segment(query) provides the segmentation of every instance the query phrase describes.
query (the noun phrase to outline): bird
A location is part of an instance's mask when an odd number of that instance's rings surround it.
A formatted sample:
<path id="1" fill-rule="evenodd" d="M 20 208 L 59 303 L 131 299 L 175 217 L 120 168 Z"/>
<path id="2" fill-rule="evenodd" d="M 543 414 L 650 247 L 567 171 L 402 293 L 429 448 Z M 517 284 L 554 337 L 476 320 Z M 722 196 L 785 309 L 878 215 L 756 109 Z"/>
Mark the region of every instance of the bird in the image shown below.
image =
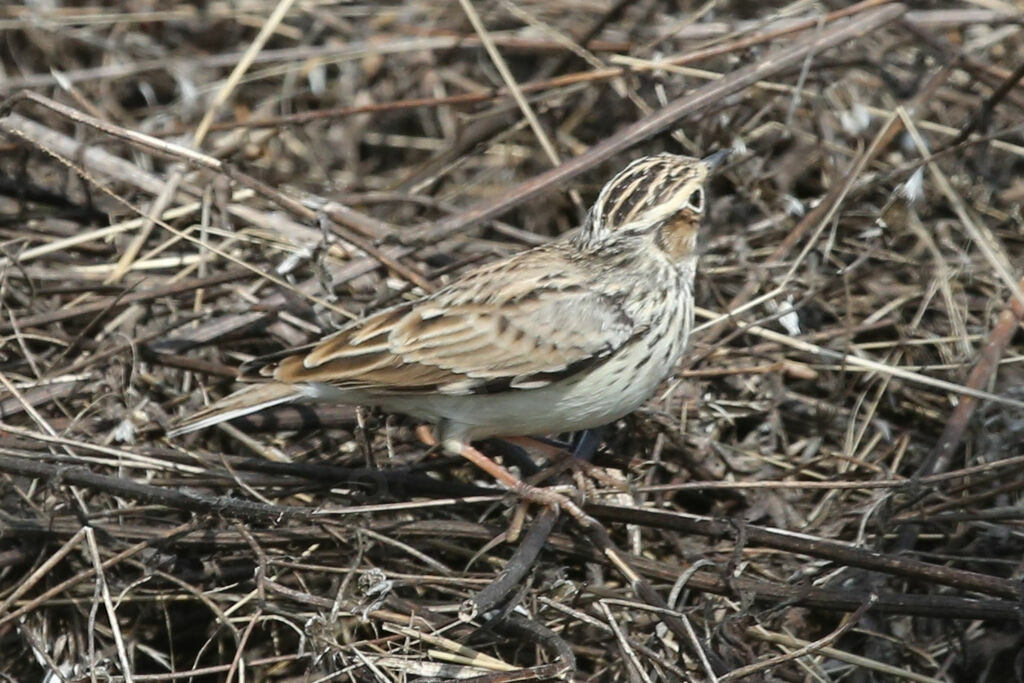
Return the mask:
<path id="1" fill-rule="evenodd" d="M 551 505 L 567 504 L 565 497 L 529 485 L 476 449 L 471 442 L 490 437 L 518 437 L 572 432 L 609 424 L 640 407 L 673 370 L 686 348 L 694 320 L 694 281 L 698 258 L 698 233 L 708 205 L 704 190 L 709 174 L 728 153 L 727 149 L 703 159 L 666 153 L 635 159 L 603 186 L 578 232 L 469 271 L 433 293 L 397 304 L 348 324 L 314 342 L 248 361 L 239 368 L 239 381 L 250 384 L 175 424 L 167 433 L 170 438 L 284 403 L 326 402 L 377 407 L 436 425 L 436 434 L 420 431 L 424 440 L 471 461 L 524 498 Z"/>

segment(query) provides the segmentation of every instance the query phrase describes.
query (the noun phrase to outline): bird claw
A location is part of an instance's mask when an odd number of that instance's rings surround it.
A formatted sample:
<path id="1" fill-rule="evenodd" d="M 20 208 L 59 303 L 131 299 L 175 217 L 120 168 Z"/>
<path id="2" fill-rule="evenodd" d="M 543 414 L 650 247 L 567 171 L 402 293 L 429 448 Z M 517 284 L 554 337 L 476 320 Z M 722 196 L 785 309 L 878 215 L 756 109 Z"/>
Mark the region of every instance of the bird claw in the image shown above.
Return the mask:
<path id="1" fill-rule="evenodd" d="M 538 504 L 548 508 L 555 512 L 563 510 L 575 519 L 584 527 L 589 526 L 593 520 L 584 512 L 579 505 L 568 496 L 551 488 L 539 487 L 520 481 L 511 490 L 524 501 Z"/>

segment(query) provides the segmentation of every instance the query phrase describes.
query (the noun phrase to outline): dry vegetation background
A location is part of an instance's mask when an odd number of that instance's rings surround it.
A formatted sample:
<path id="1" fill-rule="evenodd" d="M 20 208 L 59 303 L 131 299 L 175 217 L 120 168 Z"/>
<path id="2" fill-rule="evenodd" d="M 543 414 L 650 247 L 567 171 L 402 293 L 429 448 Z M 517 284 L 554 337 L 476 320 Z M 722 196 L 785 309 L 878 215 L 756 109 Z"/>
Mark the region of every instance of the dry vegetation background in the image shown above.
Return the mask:
<path id="1" fill-rule="evenodd" d="M 91 4 L 36 2 L 0 7 L 0 241 L 0 677 L 8 681 L 151 680 L 578 680 L 1003 681 L 1022 678 L 1022 316 L 1024 44 L 1020 11 L 1009 1 L 766 4 L 731 0 L 501 0 L 374 2 L 295 1 L 278 17 L 270 0 L 189 4 L 138 0 Z M 231 390 L 234 368 L 247 358 L 309 340 L 349 318 L 433 289 L 467 269 L 573 230 L 604 180 L 635 156 L 662 151 L 704 154 L 728 147 L 734 154 L 711 183 L 712 207 L 697 284 L 700 328 L 677 375 L 647 407 L 607 429 L 594 460 L 604 472 L 586 499 L 598 528 L 532 509 L 519 540 L 504 538 L 514 505 L 461 459 L 426 454 L 406 419 L 339 407 L 284 408 L 179 439 L 162 437 L 168 423 Z M 481 447 L 528 472 L 532 466 L 496 442 Z"/>

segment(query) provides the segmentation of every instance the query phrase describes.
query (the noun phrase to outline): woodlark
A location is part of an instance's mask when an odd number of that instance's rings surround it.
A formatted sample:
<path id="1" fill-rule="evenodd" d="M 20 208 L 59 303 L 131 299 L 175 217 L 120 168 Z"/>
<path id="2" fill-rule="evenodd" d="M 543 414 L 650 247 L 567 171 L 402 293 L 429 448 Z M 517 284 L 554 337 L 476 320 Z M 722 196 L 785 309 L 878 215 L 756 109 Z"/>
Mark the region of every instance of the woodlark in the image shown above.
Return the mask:
<path id="1" fill-rule="evenodd" d="M 322 401 L 373 406 L 437 424 L 437 441 L 449 452 L 464 456 L 528 498 L 551 502 L 526 485 L 471 446 L 472 440 L 568 432 L 604 425 L 631 412 L 649 398 L 674 367 L 685 348 L 693 319 L 693 291 L 698 230 L 706 205 L 704 187 L 707 176 L 725 152 L 701 160 L 667 153 L 635 160 L 604 186 L 579 233 L 473 270 L 433 294 L 388 308 L 348 325 L 314 343 L 250 361 L 240 368 L 240 381 L 255 382 L 188 418 L 169 432 L 170 437 L 291 401 Z"/>

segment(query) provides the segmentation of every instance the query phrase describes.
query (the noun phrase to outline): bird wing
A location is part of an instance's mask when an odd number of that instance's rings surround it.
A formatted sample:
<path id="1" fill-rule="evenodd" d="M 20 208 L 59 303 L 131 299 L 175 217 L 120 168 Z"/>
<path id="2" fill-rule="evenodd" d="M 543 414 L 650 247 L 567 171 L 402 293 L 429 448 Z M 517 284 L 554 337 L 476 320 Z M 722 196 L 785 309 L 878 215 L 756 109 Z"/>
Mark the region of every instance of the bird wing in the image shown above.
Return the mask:
<path id="1" fill-rule="evenodd" d="M 292 353 L 257 359 L 243 366 L 243 379 L 272 379 L 285 383 L 326 382 L 341 388 L 384 394 L 412 394 L 432 392 L 460 395 L 540 388 L 603 362 L 641 330 L 614 298 L 587 287 L 588 277 L 556 244 L 547 249 L 537 249 L 474 271 L 427 298 L 390 308 L 348 326 L 314 344 Z"/>

